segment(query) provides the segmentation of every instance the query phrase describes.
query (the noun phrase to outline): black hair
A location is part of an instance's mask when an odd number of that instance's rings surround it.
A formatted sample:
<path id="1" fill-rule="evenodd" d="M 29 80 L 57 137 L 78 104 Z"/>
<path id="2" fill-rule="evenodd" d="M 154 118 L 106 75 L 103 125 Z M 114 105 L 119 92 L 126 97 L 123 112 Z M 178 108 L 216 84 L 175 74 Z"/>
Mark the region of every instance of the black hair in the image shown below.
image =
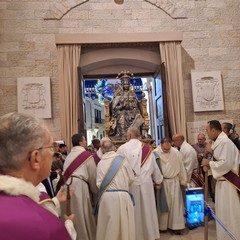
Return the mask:
<path id="1" fill-rule="evenodd" d="M 95 148 L 99 143 L 100 145 L 100 140 L 96 138 L 92 140 L 92 143 Z"/>
<path id="2" fill-rule="evenodd" d="M 231 132 L 230 131 L 233 127 L 234 126 L 230 123 L 226 122 L 223 123 L 223 128 L 227 130 L 227 132 Z"/>
<path id="3" fill-rule="evenodd" d="M 163 140 L 162 138 L 160 143 L 162 144 L 167 142 L 171 144 L 172 142 L 171 138 L 169 137 L 164 137 Z"/>
<path id="4" fill-rule="evenodd" d="M 60 145 L 59 143 L 59 148 L 62 148 L 68 146 L 66 144 L 62 143 Z"/>
<path id="5" fill-rule="evenodd" d="M 80 143 L 83 139 L 84 135 L 81 133 L 77 134 L 74 134 L 72 137 L 72 145 L 75 146 L 79 146 L 79 141 Z"/>
<path id="6" fill-rule="evenodd" d="M 211 129 L 215 129 L 219 131 L 222 131 L 221 125 L 219 121 L 217 120 L 210 120 L 212 121 L 208 121 L 208 123 Z"/>

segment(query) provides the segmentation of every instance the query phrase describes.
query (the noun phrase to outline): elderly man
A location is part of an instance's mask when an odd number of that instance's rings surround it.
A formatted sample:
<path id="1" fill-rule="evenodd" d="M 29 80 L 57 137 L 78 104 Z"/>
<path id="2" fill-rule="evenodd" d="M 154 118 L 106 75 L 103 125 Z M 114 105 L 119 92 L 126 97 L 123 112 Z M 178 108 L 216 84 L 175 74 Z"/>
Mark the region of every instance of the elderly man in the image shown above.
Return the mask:
<path id="1" fill-rule="evenodd" d="M 95 218 L 92 214 L 92 204 L 91 193 L 97 193 L 96 178 L 96 165 L 93 158 L 91 153 L 85 150 L 87 143 L 85 137 L 81 134 L 74 134 L 72 137 L 72 143 L 73 147 L 67 157 L 64 163 L 64 176 L 67 181 L 67 184 L 70 184 L 72 178 L 72 186 L 75 191 L 75 195 L 71 199 L 72 210 L 76 213 L 77 225 L 76 224 L 77 238 L 79 240 L 94 240 L 96 236 L 96 223 Z"/>
<path id="2" fill-rule="evenodd" d="M 211 144 L 206 142 L 206 138 L 204 134 L 203 133 L 199 133 L 197 137 L 197 143 L 193 145 L 192 145 L 196 152 L 199 163 L 200 165 L 203 158 L 211 158 L 211 154 L 208 150 L 211 146 Z M 215 202 L 215 189 L 216 181 L 213 177 L 210 171 L 208 173 L 208 187 L 209 193 L 211 197 L 213 202 Z M 204 178 L 205 176 L 204 171 L 199 167 L 199 179 L 201 173 Z"/>
<path id="3" fill-rule="evenodd" d="M 48 129 L 34 117 L 23 114 L 14 113 L 10 113 L 0 117 L 0 204 L 1 219 L 0 217 L 1 240 L 7 240 L 24 239 L 49 240 L 56 239 L 69 240 L 70 237 L 61 220 L 39 205 L 39 199 L 40 193 L 36 186 L 44 179 L 48 177 L 50 170 L 54 151 L 53 146 L 53 140 Z M 72 219 L 72 216 L 66 218 Z"/>
<path id="4" fill-rule="evenodd" d="M 171 139 L 167 138 L 163 138 L 160 145 L 154 150 L 160 168 L 163 176 L 163 184 L 166 196 L 166 199 L 168 208 L 168 212 L 161 212 L 161 210 L 158 206 L 159 225 L 159 229 L 162 231 L 169 229 L 173 230 L 174 234 L 181 234 L 180 230 L 185 228 L 184 211 L 184 207 L 181 189 L 180 184 L 186 187 L 187 183 L 187 177 L 185 169 L 179 151 L 171 146 Z"/>
<path id="5" fill-rule="evenodd" d="M 97 185 L 99 188 L 99 208 L 98 215 L 97 236 L 97 240 L 135 240 L 134 210 L 133 203 L 129 191 L 129 187 L 130 183 L 134 180 L 134 175 L 132 170 L 126 158 L 120 155 L 115 152 L 115 148 L 113 144 L 110 140 L 105 140 L 101 145 L 103 155 L 97 167 Z"/>
<path id="6" fill-rule="evenodd" d="M 107 137 L 103 137 L 100 141 L 100 146 L 97 151 L 93 153 L 93 157 L 96 164 L 97 166 L 98 164 L 101 159 L 103 155 L 102 151 L 101 146 L 102 145 L 104 141 L 109 140 L 111 140 Z"/>
<path id="7" fill-rule="evenodd" d="M 181 134 L 174 134 L 172 138 L 174 146 L 177 147 L 182 155 L 182 158 L 187 175 L 187 180 L 191 187 L 196 187 L 196 185 L 202 185 L 203 183 L 203 179 L 198 178 L 197 172 L 198 170 L 199 164 L 197 159 L 197 155 L 195 150 L 190 144 L 186 142 L 184 136 Z M 197 175 L 193 175 L 193 172 L 197 173 L 195 174 Z"/>
<path id="8" fill-rule="evenodd" d="M 238 164 L 239 154 L 238 150 L 234 144 L 227 136 L 222 130 L 220 122 L 216 120 L 208 121 L 207 128 L 207 133 L 210 139 L 214 141 L 212 146 L 213 156 L 213 162 L 203 158 L 202 166 L 206 168 L 206 167 L 211 169 L 213 176 L 217 181 L 216 186 L 216 197 L 215 201 L 216 213 L 217 216 L 220 220 L 235 237 L 236 239 L 240 239 L 240 199 L 238 193 L 237 188 L 232 181 L 234 175 L 238 174 Z M 228 240 L 232 239 L 227 234 L 221 227 L 221 226 L 217 224 L 217 240 Z"/>
<path id="9" fill-rule="evenodd" d="M 206 138 L 204 134 L 203 133 L 199 133 L 197 137 L 197 143 L 193 144 L 192 146 L 195 150 L 197 154 L 198 161 L 199 161 L 200 163 L 203 158 L 203 156 L 205 156 L 207 152 L 206 147 L 207 143 L 206 142 Z"/>
<path id="10" fill-rule="evenodd" d="M 153 183 L 159 188 L 163 178 L 158 167 L 154 156 L 151 150 L 149 145 L 143 143 L 139 140 L 140 134 L 138 128 L 133 127 L 128 129 L 127 134 L 128 142 L 124 144 L 118 148 L 117 153 L 121 154 L 127 158 L 130 165 L 135 172 L 136 178 L 132 185 L 130 187 L 130 191 L 133 195 L 135 200 L 135 226 L 136 238 L 134 239 L 141 240 L 154 240 L 159 238 L 159 232 L 157 214 L 155 200 Z"/>
<path id="11" fill-rule="evenodd" d="M 94 152 L 93 155 L 94 160 L 96 164 L 96 166 L 97 166 L 103 155 L 102 149 L 101 147 L 96 151 L 98 152 Z M 98 191 L 97 193 L 93 193 L 92 197 L 93 199 L 93 206 L 96 206 L 97 201 L 98 197 Z M 104 141 L 109 141 L 107 140 L 112 141 L 107 137 L 103 137 L 100 141 L 100 146 L 102 145 Z"/>

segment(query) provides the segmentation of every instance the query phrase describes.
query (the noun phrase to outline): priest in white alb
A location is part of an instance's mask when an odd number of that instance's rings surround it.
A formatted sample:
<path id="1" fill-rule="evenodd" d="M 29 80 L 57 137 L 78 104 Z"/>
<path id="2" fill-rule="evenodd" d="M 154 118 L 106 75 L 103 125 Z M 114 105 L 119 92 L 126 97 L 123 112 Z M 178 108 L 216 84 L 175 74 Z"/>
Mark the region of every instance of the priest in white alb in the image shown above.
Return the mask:
<path id="1" fill-rule="evenodd" d="M 99 189 L 99 197 L 95 212 L 98 216 L 97 231 L 97 240 L 135 240 L 134 208 L 134 201 L 129 191 L 129 185 L 134 181 L 134 174 L 126 158 L 116 153 L 115 148 L 111 140 L 106 140 L 101 143 L 101 147 L 103 155 L 97 167 L 97 185 Z"/>
<path id="2" fill-rule="evenodd" d="M 154 184 L 158 189 L 162 181 L 163 177 L 158 167 L 154 156 L 149 145 L 144 143 L 139 140 L 140 136 L 139 129 L 134 127 L 130 127 L 127 132 L 127 136 L 128 142 L 120 146 L 117 151 L 120 154 L 126 157 L 135 173 L 136 179 L 130 187 L 130 191 L 133 195 L 135 200 L 135 206 L 134 210 L 135 216 L 135 224 L 136 240 L 154 240 L 160 237 L 159 233 L 158 222 L 154 192 Z"/>
<path id="3" fill-rule="evenodd" d="M 180 185 L 187 186 L 187 175 L 179 151 L 175 148 L 171 147 L 171 139 L 166 137 L 161 140 L 161 144 L 154 150 L 160 169 L 163 175 L 163 187 L 166 195 L 166 199 L 162 199 L 161 192 L 157 198 L 157 202 L 160 201 L 166 200 L 167 209 L 161 209 L 161 204 L 158 205 L 159 229 L 163 231 L 169 229 L 173 230 L 177 234 L 181 234 L 181 230 L 185 228 L 184 209 L 183 199 Z"/>

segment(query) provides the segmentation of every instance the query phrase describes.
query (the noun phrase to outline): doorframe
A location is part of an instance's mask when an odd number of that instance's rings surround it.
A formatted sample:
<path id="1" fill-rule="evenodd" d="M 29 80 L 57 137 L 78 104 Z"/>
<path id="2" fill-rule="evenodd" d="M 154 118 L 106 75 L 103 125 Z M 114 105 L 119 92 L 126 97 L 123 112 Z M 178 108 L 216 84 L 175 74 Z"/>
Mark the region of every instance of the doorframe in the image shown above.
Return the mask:
<path id="1" fill-rule="evenodd" d="M 72 45 L 78 44 L 83 47 L 94 47 L 96 48 L 86 54 L 81 51 L 80 61 L 81 73 L 85 78 L 104 75 L 113 76 L 120 71 L 116 67 L 120 62 L 122 66 L 125 62 L 125 65 L 128 61 L 136 64 L 131 68 L 125 67 L 134 72 L 136 77 L 142 75 L 148 76 L 157 71 L 156 70 L 161 63 L 160 49 L 158 52 L 145 48 L 144 44 L 153 45 L 157 45 L 161 42 L 181 42 L 183 39 L 183 32 L 160 32 L 156 33 L 117 33 L 95 34 L 55 34 L 55 41 L 56 45 Z M 89 67 L 96 68 L 96 64 L 100 65 L 96 71 L 88 71 Z M 115 65 L 110 66 L 108 62 L 115 62 Z M 110 54 L 112 49 L 114 54 Z M 130 53 L 129 48 L 133 50 Z M 116 50 L 121 47 L 120 51 Z M 137 47 L 139 50 L 133 49 Z M 103 51 L 99 51 L 99 49 L 103 49 Z M 137 70 L 136 66 L 139 66 Z M 102 68 L 102 71 L 98 70 Z M 105 69 L 111 69 L 108 71 Z M 144 70 L 144 66 L 146 66 Z"/>
<path id="2" fill-rule="evenodd" d="M 96 48 L 100 46 L 105 46 L 111 49 L 114 45 L 116 49 L 116 44 L 119 46 L 126 44 L 128 44 L 128 47 L 139 45 L 138 46 L 145 44 L 156 44 L 160 42 L 182 42 L 183 38 L 182 32 L 159 32 L 157 33 L 117 33 L 95 34 L 55 34 L 55 41 L 56 45 L 75 45 L 88 46 L 92 46 Z M 135 76 L 153 76 L 156 69 L 153 71 L 136 72 Z M 83 78 L 92 78 L 95 76 L 101 76 L 100 72 L 95 72 L 88 75 L 87 72 L 82 71 Z M 104 75 L 106 77 L 107 74 L 108 78 L 111 74 L 116 77 L 116 72 L 111 69 L 112 72 Z M 85 66 L 84 62 L 82 62 L 79 67 Z M 152 65 L 156 65 L 156 59 L 153 60 L 154 64 Z M 81 52 L 80 62 L 82 57 L 83 53 Z M 81 99 L 79 99 L 79 104 L 81 104 Z M 158 64 L 158 66 L 161 62 L 161 58 Z M 160 56 L 160 49 L 158 53 Z M 82 125 L 81 128 L 85 128 Z M 148 62 L 148 60 L 145 61 Z"/>
<path id="3" fill-rule="evenodd" d="M 55 43 L 58 44 L 82 44 L 80 45 L 87 44 L 101 44 L 122 43 L 141 43 L 146 42 L 144 43 L 159 42 L 180 41 L 180 43 L 183 39 L 183 33 L 181 32 L 158 32 L 154 33 L 150 32 L 152 33 L 119 33 L 91 34 L 56 34 L 55 37 Z"/>

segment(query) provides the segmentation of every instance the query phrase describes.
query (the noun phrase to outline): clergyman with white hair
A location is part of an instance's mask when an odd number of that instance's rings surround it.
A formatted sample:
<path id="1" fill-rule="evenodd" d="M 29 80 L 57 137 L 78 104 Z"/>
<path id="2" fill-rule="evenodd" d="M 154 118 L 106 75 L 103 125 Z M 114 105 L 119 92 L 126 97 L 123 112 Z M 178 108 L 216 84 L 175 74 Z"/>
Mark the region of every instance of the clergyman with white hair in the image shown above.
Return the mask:
<path id="1" fill-rule="evenodd" d="M 1 219 L 0 217 L 1 240 L 8 240 L 22 239 L 49 240 L 55 239 L 62 240 L 69 240 L 71 239 L 62 221 L 57 217 L 39 205 L 39 200 L 40 192 L 36 187 L 43 179 L 47 178 L 50 172 L 54 150 L 53 149 L 53 139 L 49 131 L 46 126 L 42 124 L 39 120 L 26 114 L 10 113 L 0 117 L 0 204 Z M 71 217 L 64 216 L 66 219 Z"/>
<path id="2" fill-rule="evenodd" d="M 93 157 L 96 164 L 97 166 L 98 164 L 101 159 L 103 155 L 102 148 L 101 150 L 101 146 L 105 141 L 109 141 L 111 140 L 107 137 L 103 137 L 100 141 L 100 147 L 97 151 L 93 153 Z"/>
<path id="3" fill-rule="evenodd" d="M 116 153 L 114 145 L 110 139 L 105 139 L 102 142 L 101 147 L 103 155 L 97 167 L 97 185 L 99 189 L 99 197 L 97 206 L 95 210 L 96 215 L 98 212 L 97 240 L 135 240 L 134 208 L 134 201 L 129 191 L 129 185 L 134 181 L 134 174 L 126 158 Z"/>
<path id="4" fill-rule="evenodd" d="M 122 145 L 118 148 L 117 153 L 121 154 L 127 158 L 130 165 L 135 173 L 136 177 L 133 183 L 130 187 L 130 191 L 133 195 L 135 199 L 135 232 L 137 240 L 154 240 L 159 238 L 158 218 L 157 217 L 156 205 L 154 192 L 154 188 L 160 188 L 163 177 L 157 165 L 154 154 L 152 153 L 151 148 L 148 144 L 144 143 L 139 140 L 141 136 L 138 128 L 134 127 L 130 127 L 127 132 L 127 136 L 128 142 Z"/>

